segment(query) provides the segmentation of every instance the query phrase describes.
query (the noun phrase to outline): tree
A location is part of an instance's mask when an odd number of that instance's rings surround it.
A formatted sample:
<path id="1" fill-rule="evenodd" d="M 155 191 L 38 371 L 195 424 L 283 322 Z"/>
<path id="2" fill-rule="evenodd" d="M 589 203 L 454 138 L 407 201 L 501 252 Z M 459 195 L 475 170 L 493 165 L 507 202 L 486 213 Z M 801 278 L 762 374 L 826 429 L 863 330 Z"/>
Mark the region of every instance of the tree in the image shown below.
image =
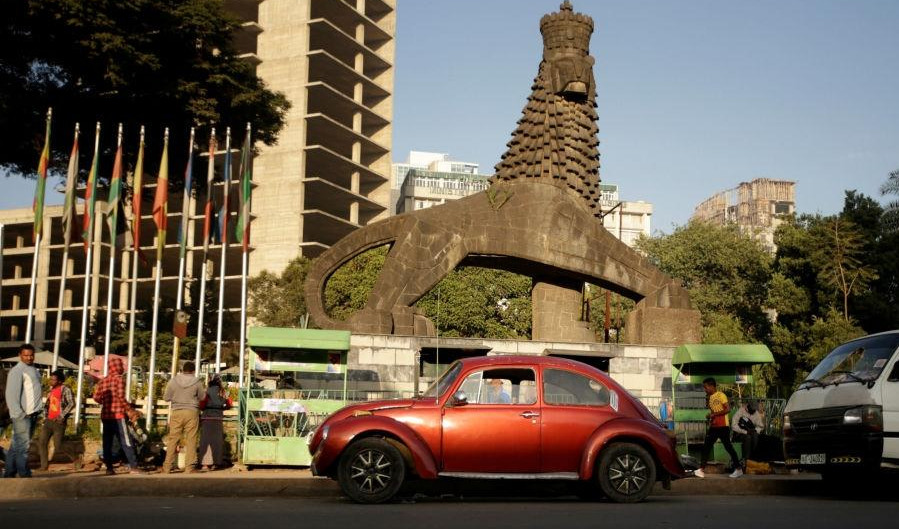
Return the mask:
<path id="1" fill-rule="evenodd" d="M 385 245 L 364 252 L 356 256 L 335 271 L 325 284 L 325 309 L 329 316 L 342 321 L 347 319 L 355 312 L 363 308 L 385 262 L 389 247 Z"/>
<path id="2" fill-rule="evenodd" d="M 248 315 L 263 325 L 277 327 L 302 328 L 304 324 L 307 312 L 305 300 L 303 293 L 303 284 L 309 269 L 310 261 L 303 257 L 297 257 L 291 261 L 280 275 L 265 270 L 248 281 Z"/>
<path id="3" fill-rule="evenodd" d="M 880 191 L 882 195 L 887 196 L 887 195 L 896 197 L 889 201 L 885 209 L 883 217 L 883 222 L 887 229 L 892 232 L 899 231 L 899 168 L 895 171 L 891 172 L 886 182 L 881 186 Z"/>
<path id="4" fill-rule="evenodd" d="M 190 126 L 200 126 L 198 138 L 208 137 L 208 127 L 215 125 L 220 135 L 228 125 L 240 131 L 251 121 L 255 139 L 273 145 L 290 106 L 284 95 L 269 90 L 255 74 L 253 65 L 237 57 L 232 38 L 239 22 L 226 13 L 220 0 L 135 0 L 124 2 L 117 0 L 11 0 L 4 3 L 4 20 L 0 25 L 0 167 L 20 175 L 34 172 L 47 108 L 53 106 L 55 131 L 70 131 L 77 120 L 90 138 L 94 122 L 100 121 L 109 132 L 118 122 L 124 123 L 125 145 L 136 147 L 140 125 L 147 125 L 147 149 L 161 148 L 163 127 L 171 127 L 171 144 L 186 145 Z M 170 150 L 173 167 L 182 167 L 187 148 Z M 70 142 L 53 142 L 57 161 L 65 158 Z M 102 145 L 112 147 L 113 132 L 103 136 L 111 141 Z"/>
<path id="5" fill-rule="evenodd" d="M 439 335 L 453 337 L 506 338 L 530 339 L 531 334 L 531 297 L 532 281 L 529 277 L 506 271 L 474 267 L 460 267 L 450 273 L 416 304 L 438 327 Z"/>
<path id="6" fill-rule="evenodd" d="M 734 225 L 720 226 L 705 222 L 692 221 L 685 226 L 677 227 L 672 234 L 649 238 L 641 238 L 637 243 L 638 248 L 647 254 L 650 260 L 668 275 L 681 280 L 690 293 L 692 304 L 701 312 L 705 335 L 710 339 L 739 339 L 743 341 L 762 340 L 768 333 L 768 320 L 763 310 L 771 277 L 771 259 L 758 242 L 745 235 Z M 733 322 L 737 322 L 741 333 L 734 332 Z"/>
<path id="7" fill-rule="evenodd" d="M 849 322 L 849 298 L 853 293 L 865 290 L 871 281 L 877 278 L 875 269 L 863 261 L 865 245 L 864 237 L 854 224 L 840 216 L 834 216 L 817 225 L 813 236 L 820 242 L 813 252 L 813 258 L 821 263 L 819 275 L 823 283 L 836 289 L 841 293 L 844 319 Z"/>

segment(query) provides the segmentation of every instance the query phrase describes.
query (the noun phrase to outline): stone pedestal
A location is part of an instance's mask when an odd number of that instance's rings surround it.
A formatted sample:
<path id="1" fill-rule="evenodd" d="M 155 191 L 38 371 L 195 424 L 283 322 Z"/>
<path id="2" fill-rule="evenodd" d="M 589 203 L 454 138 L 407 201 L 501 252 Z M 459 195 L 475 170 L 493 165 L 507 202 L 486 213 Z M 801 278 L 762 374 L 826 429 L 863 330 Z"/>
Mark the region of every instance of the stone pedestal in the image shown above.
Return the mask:
<path id="1" fill-rule="evenodd" d="M 535 281 L 532 293 L 532 339 L 536 341 L 581 342 L 595 342 L 596 338 L 588 323 L 581 320 L 581 310 L 582 296 L 580 284 L 573 282 L 564 285 L 539 281 Z"/>
<path id="2" fill-rule="evenodd" d="M 636 309 L 627 315 L 626 324 L 626 340 L 630 343 L 650 345 L 661 345 L 676 346 L 688 343 L 702 343 L 700 314 L 698 310 L 688 309 L 645 307 L 638 304 Z"/>

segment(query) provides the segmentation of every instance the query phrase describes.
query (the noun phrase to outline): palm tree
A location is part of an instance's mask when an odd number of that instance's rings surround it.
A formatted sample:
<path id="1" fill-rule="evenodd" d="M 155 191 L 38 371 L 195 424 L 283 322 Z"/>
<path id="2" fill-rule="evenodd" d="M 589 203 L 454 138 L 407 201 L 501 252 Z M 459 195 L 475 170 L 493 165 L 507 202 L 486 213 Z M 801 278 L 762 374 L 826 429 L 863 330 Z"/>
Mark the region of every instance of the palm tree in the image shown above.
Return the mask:
<path id="1" fill-rule="evenodd" d="M 884 209 L 883 220 L 884 227 L 889 231 L 894 231 L 899 230 L 899 169 L 891 172 L 887 181 L 881 186 L 880 191 L 882 195 L 892 195 L 896 197 L 887 204 Z"/>

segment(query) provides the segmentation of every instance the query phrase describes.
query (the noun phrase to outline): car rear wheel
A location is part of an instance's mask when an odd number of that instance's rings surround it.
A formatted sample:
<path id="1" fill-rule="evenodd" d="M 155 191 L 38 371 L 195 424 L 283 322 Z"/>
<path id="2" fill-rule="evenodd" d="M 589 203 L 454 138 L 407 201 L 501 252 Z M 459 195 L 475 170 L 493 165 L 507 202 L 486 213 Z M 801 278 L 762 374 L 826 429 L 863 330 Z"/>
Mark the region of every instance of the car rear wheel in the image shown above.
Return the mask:
<path id="1" fill-rule="evenodd" d="M 653 458 L 646 449 L 638 445 L 630 443 L 616 443 L 611 445 L 601 453 L 598 478 L 601 489 L 605 496 L 616 503 L 632 503 L 644 500 L 651 492 L 656 480 L 656 470 Z"/>
<path id="2" fill-rule="evenodd" d="M 364 438 L 350 445 L 341 458 L 338 467 L 338 483 L 345 494 L 353 500 L 360 503 L 381 503 L 389 500 L 398 492 L 405 478 L 405 462 L 399 450 L 389 442 L 381 438 Z"/>

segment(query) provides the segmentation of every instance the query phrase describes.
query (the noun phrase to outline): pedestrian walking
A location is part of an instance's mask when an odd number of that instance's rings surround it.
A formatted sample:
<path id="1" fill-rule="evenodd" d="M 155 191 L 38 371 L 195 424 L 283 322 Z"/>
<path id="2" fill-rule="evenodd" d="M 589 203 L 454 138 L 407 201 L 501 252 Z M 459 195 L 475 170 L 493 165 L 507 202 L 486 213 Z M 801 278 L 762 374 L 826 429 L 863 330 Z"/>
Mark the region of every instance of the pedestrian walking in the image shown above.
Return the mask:
<path id="1" fill-rule="evenodd" d="M 720 439 L 725 449 L 731 458 L 734 470 L 729 476 L 736 479 L 743 474 L 738 457 L 730 440 L 729 420 L 728 416 L 730 409 L 727 397 L 722 391 L 718 390 L 716 380 L 710 377 L 703 380 L 703 388 L 707 396 L 707 406 L 709 410 L 707 417 L 709 422 L 702 450 L 700 468 L 693 472 L 695 477 L 705 478 L 703 468 L 708 460 L 715 442 Z"/>
<path id="2" fill-rule="evenodd" d="M 50 387 L 47 393 L 44 408 L 44 419 L 39 437 L 40 470 L 47 471 L 49 467 L 49 460 L 53 458 L 49 453 L 49 444 L 52 437 L 54 448 L 54 452 L 58 453 L 61 449 L 67 421 L 69 415 L 74 409 L 75 405 L 73 393 L 70 388 L 64 385 L 65 375 L 60 369 L 50 374 Z"/>
<path id="3" fill-rule="evenodd" d="M 126 421 L 128 413 L 133 409 L 126 398 L 124 374 L 124 364 L 121 358 L 114 357 L 109 359 L 107 376 L 100 381 L 95 388 L 93 397 L 101 406 L 101 412 L 103 455 L 107 475 L 115 475 L 114 464 L 113 442 L 117 438 L 127 463 L 126 472 L 134 474 L 145 474 L 138 467 L 133 440 L 128 433 Z"/>
<path id="4" fill-rule="evenodd" d="M 5 396 L 13 429 L 13 438 L 6 459 L 3 477 L 31 477 L 32 473 L 28 465 L 28 451 L 35 427 L 42 409 L 42 392 L 40 372 L 34 367 L 35 349 L 31 344 L 22 344 L 19 349 L 19 362 L 8 372 L 5 392 Z"/>
<path id="5" fill-rule="evenodd" d="M 166 454 L 162 469 L 163 474 L 174 471 L 177 449 L 180 441 L 183 450 L 186 455 L 185 472 L 195 472 L 197 464 L 197 451 L 199 420 L 199 404 L 205 394 L 203 383 L 194 375 L 195 367 L 193 362 L 185 362 L 181 372 L 171 379 L 166 386 L 163 399 L 170 402 L 170 412 L 168 426 L 169 431 L 165 438 Z"/>

